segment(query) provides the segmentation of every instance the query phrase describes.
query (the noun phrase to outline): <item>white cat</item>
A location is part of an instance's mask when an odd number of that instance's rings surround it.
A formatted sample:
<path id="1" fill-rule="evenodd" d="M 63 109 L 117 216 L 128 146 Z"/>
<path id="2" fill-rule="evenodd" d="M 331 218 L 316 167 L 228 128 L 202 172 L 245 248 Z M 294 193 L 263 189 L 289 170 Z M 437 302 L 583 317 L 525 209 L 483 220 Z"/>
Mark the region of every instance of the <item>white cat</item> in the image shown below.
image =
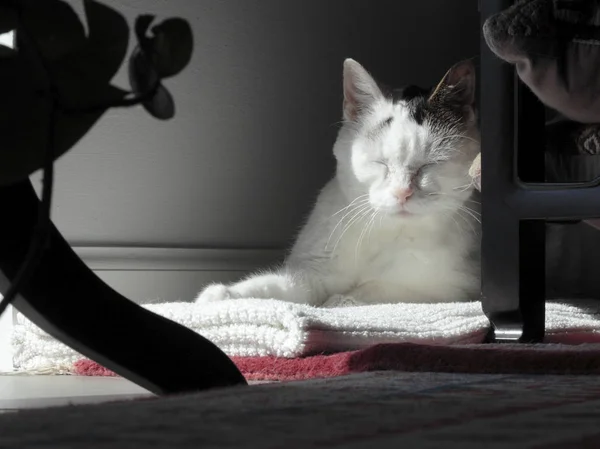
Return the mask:
<path id="1" fill-rule="evenodd" d="M 343 112 L 344 121 L 333 149 L 337 162 L 337 174 L 323 189 L 310 216 L 283 266 L 275 271 L 253 275 L 234 285 L 212 284 L 199 294 L 197 301 L 214 301 L 232 298 L 269 298 L 321 306 L 411 302 L 441 302 L 479 299 L 479 221 L 469 169 L 479 150 L 479 138 L 474 107 L 475 71 L 471 62 L 461 62 L 450 69 L 435 89 L 428 91 L 415 87 L 386 91 L 354 59 L 344 61 L 343 82 L 344 99 Z"/>

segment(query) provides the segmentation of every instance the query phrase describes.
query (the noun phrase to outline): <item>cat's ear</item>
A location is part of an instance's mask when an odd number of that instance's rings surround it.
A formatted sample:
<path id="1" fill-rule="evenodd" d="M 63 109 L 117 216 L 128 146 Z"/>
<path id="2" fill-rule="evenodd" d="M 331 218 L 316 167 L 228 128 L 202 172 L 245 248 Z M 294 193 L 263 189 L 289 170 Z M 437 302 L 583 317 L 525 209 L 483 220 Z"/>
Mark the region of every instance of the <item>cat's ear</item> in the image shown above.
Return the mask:
<path id="1" fill-rule="evenodd" d="M 355 121 L 360 116 L 361 112 L 369 108 L 375 102 L 384 96 L 373 77 L 357 62 L 351 59 L 345 59 L 343 67 L 343 88 L 344 96 L 343 111 L 344 119 L 348 121 Z"/>
<path id="2" fill-rule="evenodd" d="M 433 91 L 428 100 L 430 103 L 443 102 L 450 102 L 457 105 L 472 107 L 475 102 L 476 76 L 475 66 L 469 59 L 458 63 L 451 67 Z"/>

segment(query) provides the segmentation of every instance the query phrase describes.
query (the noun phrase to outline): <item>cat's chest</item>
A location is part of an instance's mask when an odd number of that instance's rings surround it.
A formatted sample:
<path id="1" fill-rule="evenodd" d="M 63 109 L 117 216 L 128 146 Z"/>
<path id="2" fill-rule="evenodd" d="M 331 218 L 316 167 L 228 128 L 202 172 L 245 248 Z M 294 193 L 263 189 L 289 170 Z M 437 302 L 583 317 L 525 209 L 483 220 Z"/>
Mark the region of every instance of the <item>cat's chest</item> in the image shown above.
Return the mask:
<path id="1" fill-rule="evenodd" d="M 461 262 L 461 251 L 451 239 L 433 230 L 428 231 L 415 228 L 378 233 L 365 238 L 361 241 L 347 242 L 339 253 L 337 260 L 338 269 L 347 273 L 351 273 L 358 283 L 376 279 L 393 282 L 422 281 L 434 276 L 456 269 L 457 264 Z"/>

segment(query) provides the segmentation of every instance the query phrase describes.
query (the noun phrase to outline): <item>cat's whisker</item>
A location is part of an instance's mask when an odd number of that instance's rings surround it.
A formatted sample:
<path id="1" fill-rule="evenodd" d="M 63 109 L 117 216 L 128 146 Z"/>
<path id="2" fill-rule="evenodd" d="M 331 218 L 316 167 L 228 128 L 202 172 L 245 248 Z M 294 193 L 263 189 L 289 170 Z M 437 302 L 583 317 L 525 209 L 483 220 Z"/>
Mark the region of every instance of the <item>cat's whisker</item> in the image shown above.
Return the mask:
<path id="1" fill-rule="evenodd" d="M 350 221 L 363 210 L 366 208 L 370 208 L 370 205 L 363 203 L 357 205 L 348 211 L 338 222 L 331 232 L 329 237 L 325 246 L 326 251 L 329 246 L 329 244 L 335 232 L 347 217 L 352 214 L 357 213 L 350 218 Z"/>
<path id="2" fill-rule="evenodd" d="M 454 214 L 448 212 L 443 215 L 446 216 L 452 219 L 452 220 L 456 225 L 459 231 L 460 232 L 464 234 L 465 231 L 464 230 L 460 225 L 454 216 Z"/>
<path id="3" fill-rule="evenodd" d="M 473 235 L 477 235 L 477 232 L 474 227 L 470 220 L 469 220 L 461 214 L 462 210 L 460 209 L 458 209 L 454 212 L 456 212 L 456 216 L 460 218 L 470 227 L 473 234 Z"/>
<path id="4" fill-rule="evenodd" d="M 368 232 L 366 238 L 368 243 L 369 242 L 370 242 L 371 233 L 375 225 L 376 218 L 379 213 L 379 211 L 375 210 L 372 215 L 372 217 L 369 223 L 368 228 Z"/>
<path id="5" fill-rule="evenodd" d="M 368 199 L 369 194 L 363 194 L 365 195 L 361 195 L 353 200 L 350 204 L 342 208 L 332 215 L 331 215 L 330 219 L 347 209 L 351 207 L 358 201 L 360 205 L 360 203 L 364 203 L 369 200 Z"/>
<path id="6" fill-rule="evenodd" d="M 361 214 L 365 210 L 367 210 L 370 206 L 367 204 L 359 204 L 345 214 L 338 222 L 330 234 L 325 249 L 327 249 L 332 238 L 336 231 L 346 218 L 351 215 L 349 222 L 352 222 L 353 219 Z M 345 228 L 348 224 L 347 222 L 342 229 L 342 233 Z"/>
<path id="7" fill-rule="evenodd" d="M 369 206 L 369 202 L 367 201 L 363 201 L 353 206 L 351 209 L 344 211 L 345 213 L 338 222 L 336 226 L 336 227 L 346 218 L 351 214 L 359 209 L 363 208 L 364 207 Z"/>
<path id="8" fill-rule="evenodd" d="M 468 210 L 470 212 L 475 214 L 480 217 L 481 215 L 481 213 L 480 212 L 473 209 L 465 205 L 460 206 L 464 209 Z"/>
<path id="9" fill-rule="evenodd" d="M 370 237 L 371 232 L 373 229 L 375 225 L 375 222 L 377 217 L 380 212 L 376 210 L 374 210 L 373 213 L 372 218 L 370 222 L 370 226 L 368 236 L 367 234 L 367 239 L 371 238 Z"/>
<path id="10" fill-rule="evenodd" d="M 371 210 L 371 216 L 362 230 L 358 240 L 357 243 L 355 250 L 355 259 L 358 260 L 358 255 L 360 248 L 360 247 L 365 236 L 375 215 L 375 211 Z"/>
<path id="11" fill-rule="evenodd" d="M 461 207 L 457 209 L 460 211 L 462 211 L 468 214 L 469 215 L 480 224 L 481 224 L 481 219 L 476 215 L 470 209 Z"/>
<path id="12" fill-rule="evenodd" d="M 347 206 L 341 209 L 330 217 L 330 219 L 342 212 L 346 212 L 339 222 L 338 220 L 338 226 L 342 219 L 343 220 L 350 214 L 360 208 L 364 206 L 368 203 L 368 199 L 363 199 L 357 198 L 351 203 Z M 356 203 L 357 201 L 357 204 L 353 204 Z"/>
<path id="13" fill-rule="evenodd" d="M 356 214 L 353 217 L 346 225 L 343 229 L 341 234 L 338 238 L 336 242 L 332 251 L 332 255 L 334 253 L 338 245 L 348 230 L 358 221 L 362 220 L 366 216 L 367 216 L 372 206 L 368 205 Z"/>
<path id="14" fill-rule="evenodd" d="M 359 249 L 361 245 L 363 237 L 366 231 L 368 222 L 362 228 L 358 239 L 357 240 L 355 247 L 355 262 L 358 263 L 358 257 Z"/>
<path id="15" fill-rule="evenodd" d="M 466 213 L 473 219 L 479 223 L 481 223 L 479 219 L 475 216 L 471 214 L 462 207 L 455 208 L 455 207 L 448 206 L 441 209 L 444 211 L 450 212 L 451 216 L 456 216 L 469 225 L 474 235 L 478 234 L 472 222 L 466 217 L 461 214 Z"/>
<path id="16" fill-rule="evenodd" d="M 454 187 L 453 190 L 461 191 L 465 191 L 472 187 L 473 186 L 473 182 L 472 181 L 468 183 L 460 186 Z"/>
<path id="17" fill-rule="evenodd" d="M 355 224 L 363 219 L 367 216 L 369 211 L 367 210 L 363 210 L 356 216 L 344 227 L 333 248 L 332 253 L 333 254 L 337 248 L 337 247 L 342 240 L 347 231 Z"/>
<path id="18" fill-rule="evenodd" d="M 431 192 L 426 194 L 429 196 L 445 196 L 456 199 L 461 201 L 468 202 L 476 204 L 481 205 L 481 202 L 474 200 L 470 199 L 466 199 L 464 200 L 451 194 L 444 192 Z M 468 206 L 462 206 L 467 208 L 474 213 L 481 215 L 480 213 L 474 210 L 467 207 Z"/>

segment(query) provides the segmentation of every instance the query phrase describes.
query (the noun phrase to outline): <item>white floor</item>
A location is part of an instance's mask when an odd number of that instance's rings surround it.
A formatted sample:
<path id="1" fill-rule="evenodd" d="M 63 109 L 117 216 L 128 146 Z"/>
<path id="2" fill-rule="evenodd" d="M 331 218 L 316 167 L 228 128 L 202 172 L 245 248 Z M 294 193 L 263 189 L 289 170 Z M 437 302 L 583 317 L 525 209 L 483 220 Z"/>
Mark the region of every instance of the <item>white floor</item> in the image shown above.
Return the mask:
<path id="1" fill-rule="evenodd" d="M 88 404 L 143 397 L 149 397 L 153 396 L 150 392 L 126 380 L 121 378 L 66 376 L 48 376 L 0 375 L 0 411 L 4 412 L 21 409 L 59 406 L 73 404 Z"/>
<path id="2" fill-rule="evenodd" d="M 124 400 L 154 396 L 153 394 L 131 382 L 122 378 L 57 375 L 7 375 L 0 373 L 0 413 L 24 409 L 54 407 L 59 406 L 89 404 Z M 249 385 L 257 385 L 272 382 L 264 381 L 250 381 Z"/>

